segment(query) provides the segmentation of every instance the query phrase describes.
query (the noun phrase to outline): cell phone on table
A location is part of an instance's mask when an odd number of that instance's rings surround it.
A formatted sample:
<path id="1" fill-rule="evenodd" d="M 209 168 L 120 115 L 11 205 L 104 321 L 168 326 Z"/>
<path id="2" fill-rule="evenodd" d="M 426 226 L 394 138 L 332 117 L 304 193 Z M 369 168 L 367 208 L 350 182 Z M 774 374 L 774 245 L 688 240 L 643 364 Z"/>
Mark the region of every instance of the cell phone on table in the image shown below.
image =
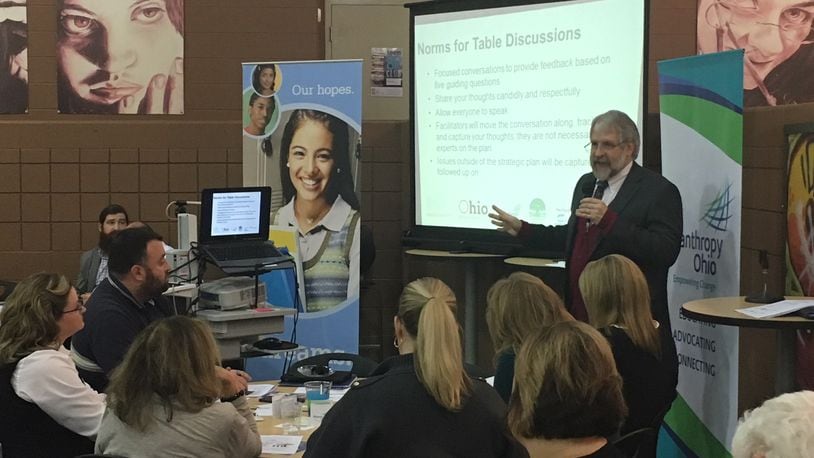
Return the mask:
<path id="1" fill-rule="evenodd" d="M 271 403 L 272 401 L 273 394 L 268 394 L 258 398 L 259 401 L 262 402 L 267 403 Z"/>

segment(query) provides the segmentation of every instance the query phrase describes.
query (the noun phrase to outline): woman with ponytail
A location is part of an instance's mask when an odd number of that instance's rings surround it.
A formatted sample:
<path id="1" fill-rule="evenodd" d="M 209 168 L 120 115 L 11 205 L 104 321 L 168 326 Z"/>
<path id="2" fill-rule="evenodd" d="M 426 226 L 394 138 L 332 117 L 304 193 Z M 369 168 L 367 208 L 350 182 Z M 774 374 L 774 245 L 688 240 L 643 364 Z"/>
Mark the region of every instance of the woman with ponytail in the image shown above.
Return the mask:
<path id="1" fill-rule="evenodd" d="M 449 287 L 437 278 L 421 278 L 407 285 L 400 296 L 398 312 L 394 318 L 395 346 L 400 354 L 383 362 L 368 379 L 356 383 L 328 413 L 321 424 L 308 441 L 305 457 L 369 457 L 398 456 L 402 457 L 457 456 L 500 457 L 525 456 L 525 452 L 507 433 L 505 420 L 506 407 L 496 392 L 482 380 L 469 377 L 464 370 L 460 332 L 455 316 L 456 299 Z"/>

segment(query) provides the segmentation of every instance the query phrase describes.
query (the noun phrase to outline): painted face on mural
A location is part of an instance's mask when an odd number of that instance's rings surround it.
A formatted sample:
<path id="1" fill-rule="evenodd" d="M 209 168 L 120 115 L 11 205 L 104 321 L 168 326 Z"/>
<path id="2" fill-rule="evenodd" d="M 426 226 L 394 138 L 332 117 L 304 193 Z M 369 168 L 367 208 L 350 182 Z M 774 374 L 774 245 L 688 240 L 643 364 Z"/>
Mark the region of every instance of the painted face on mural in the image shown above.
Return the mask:
<path id="1" fill-rule="evenodd" d="M 745 54 L 744 89 L 753 89 L 761 85 L 772 70 L 795 54 L 802 45 L 809 42 L 814 14 L 814 2 L 795 0 L 723 0 L 711 1 L 705 0 L 702 4 L 699 13 L 715 33 L 704 34 L 699 24 L 699 49 L 703 52 L 711 52 L 735 49 L 744 49 Z"/>
<path id="2" fill-rule="evenodd" d="M 6 57 L 9 62 L 9 71 L 12 76 L 26 83 L 28 82 L 28 72 L 27 49 L 28 44 L 27 35 L 27 11 L 26 0 L 15 0 L 4 2 L 4 6 L 0 6 L 0 24 L 2 24 L 2 33 L 6 42 L 5 46 Z"/>
<path id="3" fill-rule="evenodd" d="M 183 25 L 183 0 L 59 0 L 58 5 L 58 34 L 57 55 L 60 77 L 73 94 L 86 102 L 107 106 L 119 105 L 121 112 L 135 113 L 150 87 L 164 89 L 170 76 L 183 78 Z"/>

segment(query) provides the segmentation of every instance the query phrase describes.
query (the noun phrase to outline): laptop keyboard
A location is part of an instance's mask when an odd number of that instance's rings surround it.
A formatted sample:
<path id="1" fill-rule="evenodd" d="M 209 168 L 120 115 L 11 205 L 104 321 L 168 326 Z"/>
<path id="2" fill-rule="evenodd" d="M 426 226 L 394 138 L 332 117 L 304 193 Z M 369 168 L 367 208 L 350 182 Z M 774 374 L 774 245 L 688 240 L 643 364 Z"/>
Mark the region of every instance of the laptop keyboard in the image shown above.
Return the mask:
<path id="1" fill-rule="evenodd" d="M 207 250 L 215 259 L 223 261 L 277 257 L 281 255 L 274 246 L 266 244 L 262 245 L 252 244 L 254 245 L 246 245 L 231 244 L 220 246 L 208 246 Z"/>

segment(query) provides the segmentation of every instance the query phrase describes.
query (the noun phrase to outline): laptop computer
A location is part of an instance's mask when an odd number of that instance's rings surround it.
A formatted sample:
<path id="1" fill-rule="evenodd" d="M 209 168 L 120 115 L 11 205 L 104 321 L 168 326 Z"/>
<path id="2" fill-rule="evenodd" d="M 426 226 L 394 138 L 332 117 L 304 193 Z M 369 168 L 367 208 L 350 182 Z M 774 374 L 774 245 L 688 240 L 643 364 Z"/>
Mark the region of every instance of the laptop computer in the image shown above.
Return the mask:
<path id="1" fill-rule="evenodd" d="M 201 203 L 201 222 L 199 226 L 199 247 L 205 256 L 228 274 L 237 274 L 261 273 L 280 268 L 291 268 L 293 259 L 289 256 L 282 254 L 269 239 L 269 228 L 271 193 L 271 187 L 245 187 L 233 188 L 203 189 Z"/>

